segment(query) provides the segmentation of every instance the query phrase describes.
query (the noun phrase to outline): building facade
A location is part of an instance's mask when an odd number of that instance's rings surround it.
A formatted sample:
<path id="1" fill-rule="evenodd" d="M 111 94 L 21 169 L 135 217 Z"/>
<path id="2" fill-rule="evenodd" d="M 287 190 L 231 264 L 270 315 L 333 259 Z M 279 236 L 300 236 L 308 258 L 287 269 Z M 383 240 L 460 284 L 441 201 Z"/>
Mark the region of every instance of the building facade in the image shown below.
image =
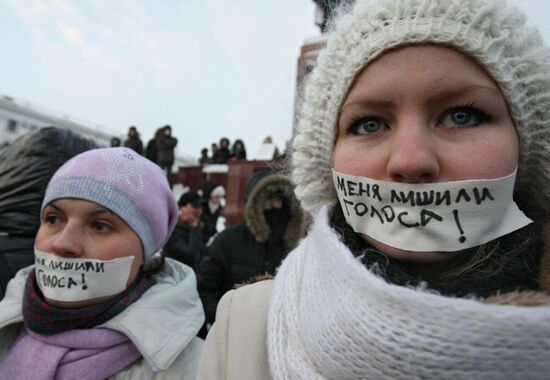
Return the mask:
<path id="1" fill-rule="evenodd" d="M 53 112 L 40 109 L 27 103 L 19 102 L 8 96 L 4 96 L 0 98 L 0 147 L 4 146 L 10 143 L 18 137 L 28 132 L 33 131 L 46 126 L 53 126 L 67 129 L 78 133 L 95 142 L 97 146 L 102 147 L 110 146 L 110 141 L 112 137 L 117 137 L 123 140 L 123 135 L 114 135 L 99 127 L 95 127 L 71 120 L 67 115 L 57 115 Z"/>

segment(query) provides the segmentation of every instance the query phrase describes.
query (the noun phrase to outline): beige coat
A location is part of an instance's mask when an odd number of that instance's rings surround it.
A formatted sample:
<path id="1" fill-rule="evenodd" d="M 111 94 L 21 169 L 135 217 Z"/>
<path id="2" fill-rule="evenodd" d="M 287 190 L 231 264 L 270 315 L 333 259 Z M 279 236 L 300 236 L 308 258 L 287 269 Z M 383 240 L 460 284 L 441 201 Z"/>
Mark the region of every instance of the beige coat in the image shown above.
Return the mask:
<path id="1" fill-rule="evenodd" d="M 226 293 L 219 302 L 216 315 L 216 321 L 210 330 L 206 340 L 199 366 L 199 373 L 196 380 L 257 380 L 270 379 L 267 351 L 267 316 L 273 281 L 261 281 Z"/>

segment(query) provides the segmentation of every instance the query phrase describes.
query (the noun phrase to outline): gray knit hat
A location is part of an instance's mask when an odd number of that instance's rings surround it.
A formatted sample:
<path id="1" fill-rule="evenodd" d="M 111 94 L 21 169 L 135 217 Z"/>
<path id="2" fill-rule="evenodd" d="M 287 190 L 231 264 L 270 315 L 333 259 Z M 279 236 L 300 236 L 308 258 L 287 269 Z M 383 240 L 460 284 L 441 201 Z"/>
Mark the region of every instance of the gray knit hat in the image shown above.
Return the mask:
<path id="1" fill-rule="evenodd" d="M 312 213 L 322 205 L 334 203 L 337 199 L 332 180 L 331 165 L 338 114 L 354 79 L 364 67 L 385 51 L 403 45 L 430 43 L 452 46 L 480 63 L 498 84 L 509 107 L 519 135 L 520 145 L 520 160 L 516 188 L 516 199 L 532 219 L 546 220 L 550 213 L 550 145 L 548 129 L 550 122 L 550 51 L 545 47 L 537 31 L 525 26 L 525 17 L 519 10 L 507 6 L 503 0 L 358 0 L 350 13 L 341 17 L 335 25 L 335 31 L 330 35 L 327 46 L 320 54 L 317 67 L 311 75 L 305 91 L 298 132 L 293 142 L 292 174 L 297 196 L 306 210 Z"/>

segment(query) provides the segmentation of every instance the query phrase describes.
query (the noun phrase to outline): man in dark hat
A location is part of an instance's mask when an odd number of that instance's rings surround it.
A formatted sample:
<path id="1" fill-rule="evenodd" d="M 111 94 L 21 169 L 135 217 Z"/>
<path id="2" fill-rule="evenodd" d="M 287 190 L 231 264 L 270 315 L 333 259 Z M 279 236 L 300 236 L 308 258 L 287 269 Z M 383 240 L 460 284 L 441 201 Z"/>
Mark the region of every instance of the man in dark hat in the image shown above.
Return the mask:
<path id="1" fill-rule="evenodd" d="M 178 221 L 174 231 L 163 249 L 165 256 L 179 261 L 195 269 L 198 268 L 199 263 L 206 251 L 206 249 L 202 241 L 202 228 L 200 219 L 202 212 L 202 206 L 203 200 L 196 192 L 188 191 L 181 196 L 178 202 L 180 208 Z"/>

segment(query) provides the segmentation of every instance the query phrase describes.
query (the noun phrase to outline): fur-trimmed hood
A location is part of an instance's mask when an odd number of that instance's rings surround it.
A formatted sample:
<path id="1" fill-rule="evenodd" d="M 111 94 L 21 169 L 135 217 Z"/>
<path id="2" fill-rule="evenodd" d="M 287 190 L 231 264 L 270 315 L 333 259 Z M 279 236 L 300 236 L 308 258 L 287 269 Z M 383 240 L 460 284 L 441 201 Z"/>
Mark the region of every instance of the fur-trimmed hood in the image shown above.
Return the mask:
<path id="1" fill-rule="evenodd" d="M 294 194 L 294 187 L 289 177 L 281 174 L 271 174 L 262 178 L 254 184 L 252 189 L 247 194 L 244 213 L 246 224 L 248 228 L 258 242 L 265 242 L 268 238 L 271 230 L 264 216 L 264 210 L 265 202 L 271 197 L 276 196 L 284 199 L 288 209 L 290 218 L 284 236 L 284 240 L 286 244 L 287 248 L 291 249 L 295 247 L 300 239 L 303 235 L 303 212 Z"/>

